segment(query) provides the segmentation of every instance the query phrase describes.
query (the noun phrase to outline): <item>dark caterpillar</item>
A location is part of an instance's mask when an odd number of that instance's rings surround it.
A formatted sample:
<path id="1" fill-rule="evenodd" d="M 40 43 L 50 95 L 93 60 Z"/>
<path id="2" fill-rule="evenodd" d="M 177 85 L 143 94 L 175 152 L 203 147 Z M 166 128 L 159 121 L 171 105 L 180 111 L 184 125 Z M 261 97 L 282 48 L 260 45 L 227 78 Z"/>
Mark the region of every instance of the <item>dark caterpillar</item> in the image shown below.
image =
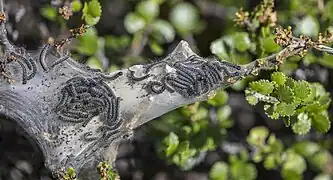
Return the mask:
<path id="1" fill-rule="evenodd" d="M 133 74 L 135 74 L 135 71 L 129 70 L 130 74 L 129 73 L 129 78 L 134 81 L 141 81 L 146 79 L 151 75 L 147 74 L 146 75 L 139 77 L 137 77 Z"/>
<path id="2" fill-rule="evenodd" d="M 43 70 L 47 72 L 48 70 L 48 68 L 46 62 L 46 57 L 48 53 L 49 49 L 50 51 L 51 45 L 47 43 L 42 49 L 40 53 L 39 60 L 41 66 Z"/>
<path id="3" fill-rule="evenodd" d="M 69 59 L 70 56 L 66 55 L 68 56 L 65 56 L 61 58 L 60 58 L 51 65 L 50 68 L 53 68 L 64 61 L 67 61 L 65 60 Z"/>
<path id="4" fill-rule="evenodd" d="M 37 68 L 35 63 L 30 54 L 26 52 L 23 48 L 16 48 L 14 52 L 10 52 L 8 57 L 6 59 L 6 63 L 15 62 L 17 62 L 20 66 L 22 70 L 22 84 L 26 84 L 28 80 L 32 79 L 35 75 L 37 71 Z M 31 70 L 30 74 L 27 73 Z"/>
<path id="5" fill-rule="evenodd" d="M 152 81 L 150 82 L 149 82 L 147 86 L 148 90 L 148 92 L 152 92 L 156 94 L 160 94 L 160 93 L 164 92 L 165 88 L 166 89 L 164 84 L 161 82 L 156 81 Z"/>
<path id="6" fill-rule="evenodd" d="M 74 77 L 66 82 L 63 87 L 61 91 L 62 96 L 55 110 L 58 114 L 60 119 L 65 122 L 78 123 L 82 123 L 82 126 L 86 126 L 88 124 L 92 117 L 99 115 L 101 119 L 106 125 L 114 128 L 118 128 L 122 122 L 119 116 L 119 108 L 120 98 L 116 97 L 111 88 L 106 84 L 99 78 L 94 78 Z"/>
<path id="7" fill-rule="evenodd" d="M 102 73 L 101 72 L 101 77 L 102 77 L 108 80 L 114 80 L 118 78 L 123 75 L 123 72 L 121 71 L 119 72 L 117 72 L 113 75 L 106 75 Z"/>
<path id="8" fill-rule="evenodd" d="M 190 56 L 187 60 L 183 61 L 179 61 L 173 64 L 173 68 L 176 69 L 175 73 L 171 73 L 167 74 L 164 82 L 162 82 L 164 86 L 169 85 L 172 89 L 180 94 L 185 97 L 199 96 L 206 93 L 211 90 L 217 88 L 221 83 L 225 82 L 227 83 L 228 78 L 234 77 L 238 77 L 240 74 L 241 67 L 225 61 L 221 62 L 215 60 L 213 61 L 209 61 L 203 60 L 199 57 L 195 56 Z"/>

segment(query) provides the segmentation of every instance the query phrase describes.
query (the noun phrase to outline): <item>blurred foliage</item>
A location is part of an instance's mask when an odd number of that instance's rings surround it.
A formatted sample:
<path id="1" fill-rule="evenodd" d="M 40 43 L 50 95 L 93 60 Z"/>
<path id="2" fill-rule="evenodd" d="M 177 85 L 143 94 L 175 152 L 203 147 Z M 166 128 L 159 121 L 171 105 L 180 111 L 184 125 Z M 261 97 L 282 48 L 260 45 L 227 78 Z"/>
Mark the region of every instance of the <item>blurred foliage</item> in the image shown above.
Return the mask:
<path id="1" fill-rule="evenodd" d="M 305 173 L 313 173 L 315 180 L 332 179 L 333 170 L 332 141 L 322 134 L 328 133 L 331 125 L 329 107 L 332 100 L 328 89 L 324 84 L 297 79 L 293 74 L 300 68 L 310 68 L 314 65 L 331 70 L 333 66 L 333 56 L 312 51 L 302 56 L 291 57 L 268 76 L 263 75 L 248 77 L 238 82 L 228 89 L 219 91 L 214 97 L 204 102 L 198 102 L 178 109 L 169 113 L 150 123 L 148 133 L 152 134 L 159 157 L 166 160 L 170 164 L 176 165 L 183 170 L 190 170 L 203 161 L 206 154 L 217 149 L 223 149 L 223 145 L 227 143 L 229 132 L 233 132 L 237 125 L 231 117 L 232 109 L 228 102 L 230 92 L 244 93 L 248 103 L 262 109 L 271 120 L 282 120 L 286 127 L 290 127 L 293 133 L 288 133 L 285 139 L 282 133 L 272 133 L 269 128 L 262 125 L 254 127 L 248 131 L 247 137 L 240 141 L 244 146 L 241 150 L 233 152 L 227 152 L 225 157 L 211 165 L 208 177 L 213 180 L 235 179 L 240 180 L 246 180 L 257 179 L 260 173 L 258 167 L 262 165 L 267 172 L 279 172 L 283 179 L 293 180 L 302 179 Z M 214 55 L 221 59 L 237 64 L 246 64 L 257 58 L 266 57 L 283 49 L 273 41 L 275 37 L 274 29 L 279 26 L 292 26 L 296 36 L 303 35 L 316 39 L 319 33 L 325 31 L 333 32 L 333 0 L 282 0 L 275 4 L 272 0 L 263 0 L 258 4 L 243 0 L 236 1 L 230 0 L 191 1 L 175 0 L 168 1 L 162 0 L 134 0 L 122 1 L 129 7 L 123 17 L 122 26 L 126 32 L 111 34 L 98 32 L 98 23 L 103 17 L 107 1 L 89 0 L 73 0 L 69 6 L 74 14 L 79 14 L 83 24 L 92 26 L 85 34 L 77 38 L 72 51 L 76 57 L 85 56 L 89 66 L 109 72 L 137 63 L 147 63 L 146 58 L 153 56 L 163 56 L 168 53 L 167 48 L 182 39 L 187 40 L 194 49 L 206 48 Z M 41 9 L 41 14 L 45 19 L 59 24 L 63 28 L 67 27 L 63 14 L 55 7 L 48 4 Z M 210 41 L 208 46 L 197 44 L 202 35 Z M 318 138 L 311 140 L 312 133 Z M 108 175 L 115 178 L 112 173 Z M 213 16 L 213 20 L 207 20 Z M 312 127 L 316 130 L 311 132 Z"/>

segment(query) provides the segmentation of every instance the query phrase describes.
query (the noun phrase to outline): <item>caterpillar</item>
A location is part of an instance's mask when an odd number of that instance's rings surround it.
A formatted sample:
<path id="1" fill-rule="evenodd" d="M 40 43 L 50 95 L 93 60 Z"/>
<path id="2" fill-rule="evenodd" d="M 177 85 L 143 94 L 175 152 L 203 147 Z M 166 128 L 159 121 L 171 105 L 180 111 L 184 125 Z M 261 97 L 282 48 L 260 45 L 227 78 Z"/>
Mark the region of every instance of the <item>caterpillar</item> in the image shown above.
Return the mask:
<path id="1" fill-rule="evenodd" d="M 148 74 L 145 75 L 141 77 L 137 77 L 133 74 L 135 74 L 135 71 L 129 70 L 130 74 L 129 78 L 135 81 L 141 81 L 147 79 L 149 77 L 151 76 Z"/>
<path id="2" fill-rule="evenodd" d="M 113 75 L 106 75 L 102 73 L 100 75 L 104 78 L 108 80 L 115 80 L 124 74 L 123 73 L 122 71 L 119 72 L 117 72 Z"/>
<path id="3" fill-rule="evenodd" d="M 51 64 L 50 68 L 53 68 L 64 61 L 65 61 L 70 58 L 69 57 L 68 55 L 66 56 L 65 56 L 61 58 L 60 58 L 52 64 Z"/>
<path id="4" fill-rule="evenodd" d="M 213 62 L 209 62 L 208 65 L 211 69 L 214 74 L 216 74 L 219 80 L 219 81 L 223 81 L 224 79 L 224 78 L 221 72 L 219 71 L 217 66 L 219 66 L 217 64 Z"/>
<path id="5" fill-rule="evenodd" d="M 88 118 L 89 116 L 89 114 L 88 113 L 77 110 L 71 109 L 71 108 L 67 110 L 64 114 L 65 114 L 69 117 L 80 118 Z"/>
<path id="6" fill-rule="evenodd" d="M 48 68 L 46 62 L 46 57 L 48 52 L 51 47 L 51 45 L 49 44 L 45 44 L 40 53 L 39 60 L 40 64 L 43 69 L 43 70 L 47 72 L 48 70 Z"/>
<path id="7" fill-rule="evenodd" d="M 60 101 L 56 107 L 55 110 L 57 112 L 61 110 L 66 104 L 68 99 L 69 99 L 69 93 L 66 91 L 61 90 L 63 91 L 61 91 L 62 95 Z"/>
<path id="8" fill-rule="evenodd" d="M 62 115 L 59 115 L 60 120 L 65 121 L 63 122 L 78 123 L 83 122 L 86 120 L 84 119 L 80 119 L 72 117 L 67 116 L 60 114 Z"/>
<path id="9" fill-rule="evenodd" d="M 119 106 L 120 98 L 115 96 L 111 88 L 98 77 L 93 78 L 75 77 L 65 82 L 65 86 L 61 89 L 62 97 L 56 109 L 60 119 L 66 122 L 79 123 L 84 123 L 81 125 L 86 126 L 91 118 L 97 115 L 102 115 L 101 118 L 106 125 L 115 126 L 119 127 L 122 121 L 119 118 Z M 76 117 L 76 120 L 72 119 Z"/>
<path id="10" fill-rule="evenodd" d="M 76 92 L 75 88 L 71 82 L 67 87 L 66 85 L 66 90 L 69 92 L 71 96 L 76 97 L 77 96 L 77 92 Z"/>
<path id="11" fill-rule="evenodd" d="M 25 65 L 20 61 L 15 61 L 21 66 L 22 72 L 22 84 L 26 84 L 27 82 L 27 73 Z"/>
<path id="12" fill-rule="evenodd" d="M 37 68 L 36 64 L 31 57 L 30 59 L 29 57 L 29 62 L 31 63 L 29 63 L 31 66 L 31 70 L 32 70 L 31 74 L 27 76 L 27 80 L 29 80 L 33 78 L 36 74 L 37 72 Z"/>
<path id="13" fill-rule="evenodd" d="M 149 91 L 154 93 L 159 94 L 163 92 L 164 92 L 165 88 L 165 85 L 163 83 L 155 81 L 150 81 L 148 85 Z"/>
<path id="14" fill-rule="evenodd" d="M 94 136 L 96 137 L 94 137 L 92 132 L 90 131 L 91 132 L 84 133 L 82 139 L 89 142 L 92 141 L 94 141 L 98 139 L 98 137 Z"/>

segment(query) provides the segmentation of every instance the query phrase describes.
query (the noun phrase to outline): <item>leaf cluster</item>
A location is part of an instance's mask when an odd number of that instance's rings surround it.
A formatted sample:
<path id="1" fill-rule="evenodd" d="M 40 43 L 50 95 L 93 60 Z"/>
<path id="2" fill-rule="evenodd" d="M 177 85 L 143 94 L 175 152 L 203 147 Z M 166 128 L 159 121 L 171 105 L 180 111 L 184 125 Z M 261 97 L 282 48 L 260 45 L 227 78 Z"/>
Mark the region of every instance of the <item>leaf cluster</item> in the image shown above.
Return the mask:
<path id="1" fill-rule="evenodd" d="M 301 80 L 295 80 L 287 76 L 280 72 L 276 72 L 271 75 L 271 80 L 260 80 L 251 82 L 245 92 L 247 101 L 252 105 L 255 105 L 260 102 L 264 105 L 265 112 L 271 119 L 282 119 L 287 127 L 291 126 L 294 132 L 301 135 L 309 132 L 312 126 L 319 132 L 324 133 L 330 129 L 331 125 L 327 110 L 331 101 L 330 95 L 320 83 L 311 83 Z"/>
<path id="2" fill-rule="evenodd" d="M 242 151 L 242 152 L 232 155 L 229 157 L 229 161 L 228 163 L 221 161 L 216 162 L 212 167 L 209 173 L 209 176 L 211 180 L 229 180 L 227 179 L 236 180 L 253 180 L 257 178 L 257 171 L 255 166 L 253 163 L 249 162 L 249 155 L 247 151 Z"/>

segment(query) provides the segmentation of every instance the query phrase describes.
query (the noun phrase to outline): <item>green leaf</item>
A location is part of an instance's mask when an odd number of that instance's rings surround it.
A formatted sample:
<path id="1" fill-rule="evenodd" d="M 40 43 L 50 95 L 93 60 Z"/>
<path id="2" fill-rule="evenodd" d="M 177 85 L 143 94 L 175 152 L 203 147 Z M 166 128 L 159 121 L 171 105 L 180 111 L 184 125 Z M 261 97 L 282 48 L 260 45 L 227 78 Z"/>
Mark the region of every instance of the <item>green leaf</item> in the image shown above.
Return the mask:
<path id="1" fill-rule="evenodd" d="M 151 21 L 159 15 L 159 5 L 156 1 L 152 0 L 147 0 L 139 2 L 137 6 L 136 7 L 136 12 L 142 16 L 142 17 L 148 21 Z"/>
<path id="2" fill-rule="evenodd" d="M 316 96 L 316 89 L 311 83 L 310 86 L 310 92 L 308 96 L 308 97 L 303 100 L 305 102 L 313 102 L 315 100 Z"/>
<path id="3" fill-rule="evenodd" d="M 303 135 L 309 132 L 311 128 L 311 120 L 308 115 L 307 113 L 300 113 L 297 117 L 297 119 L 296 123 L 293 124 L 292 127 L 293 132 L 299 135 Z"/>
<path id="4" fill-rule="evenodd" d="M 99 22 L 102 11 L 101 6 L 98 0 L 93 0 L 89 2 L 85 2 L 83 9 L 83 15 L 82 17 L 88 25 L 92 25 L 90 26 L 97 24 Z"/>
<path id="5" fill-rule="evenodd" d="M 129 36 L 127 35 L 117 35 L 119 36 L 113 35 L 108 35 L 104 37 L 105 39 L 105 47 L 113 50 L 118 51 L 125 49 L 130 45 L 131 40 Z"/>
<path id="6" fill-rule="evenodd" d="M 210 51 L 214 54 L 216 55 L 221 59 L 229 59 L 228 54 L 225 47 L 224 42 L 222 38 L 215 40 L 211 43 L 210 47 Z"/>
<path id="7" fill-rule="evenodd" d="M 99 22 L 100 18 L 101 17 L 93 17 L 89 15 L 85 15 L 87 16 L 84 16 L 84 19 L 86 23 L 87 24 L 91 26 L 95 25 Z"/>
<path id="8" fill-rule="evenodd" d="M 260 93 L 265 95 L 269 95 L 274 89 L 274 84 L 270 82 L 267 80 L 257 80 L 259 81 L 254 81 L 249 84 L 250 88 Z"/>
<path id="9" fill-rule="evenodd" d="M 330 175 L 328 174 L 320 174 L 316 176 L 315 176 L 313 180 L 331 180 L 332 179 Z"/>
<path id="10" fill-rule="evenodd" d="M 247 138 L 247 142 L 252 145 L 260 146 L 260 145 L 264 144 L 265 141 L 268 136 L 269 132 L 267 128 L 263 126 L 257 126 L 259 127 L 255 127 L 251 129 Z"/>
<path id="11" fill-rule="evenodd" d="M 100 17 L 102 13 L 102 9 L 101 5 L 98 0 L 91 0 L 88 4 L 88 10 L 89 14 L 93 16 L 94 17 Z"/>
<path id="12" fill-rule="evenodd" d="M 230 117 L 232 110 L 230 106 L 224 106 L 219 108 L 218 108 L 216 113 L 217 117 L 217 119 L 221 122 L 225 121 L 226 120 Z"/>
<path id="13" fill-rule="evenodd" d="M 294 84 L 293 90 L 294 92 L 295 97 L 303 101 L 304 100 L 311 94 L 311 88 L 309 83 L 305 81 L 296 81 Z"/>
<path id="14" fill-rule="evenodd" d="M 280 115 L 277 111 L 276 113 L 276 107 L 275 103 L 274 105 L 266 105 L 268 104 L 264 105 L 265 114 L 272 119 L 277 119 L 281 116 Z"/>
<path id="15" fill-rule="evenodd" d="M 316 112 L 320 111 L 327 110 L 328 106 L 329 107 L 331 100 L 331 99 L 328 93 L 324 95 L 322 95 L 322 96 L 318 98 L 318 100 L 313 102 L 310 104 L 306 106 L 306 111 L 311 112 Z"/>
<path id="16" fill-rule="evenodd" d="M 247 85 L 247 80 L 245 79 L 241 79 L 235 82 L 235 83 L 231 85 L 231 88 L 236 91 L 240 91 L 244 90 Z M 240 59 L 239 59 L 240 61 L 242 60 Z"/>
<path id="17" fill-rule="evenodd" d="M 307 16 L 306 16 L 297 23 L 296 28 L 296 32 L 303 35 L 313 37 L 317 36 L 319 32 L 319 25 L 318 20 L 313 17 L 309 15 Z M 312 28 L 309 28 L 310 27 Z"/>
<path id="18" fill-rule="evenodd" d="M 287 77 L 286 79 L 286 75 L 281 72 L 274 72 L 273 74 L 272 72 L 271 79 L 273 81 L 278 85 L 284 85 L 286 81 Z"/>
<path id="19" fill-rule="evenodd" d="M 324 66 L 329 68 L 333 68 L 333 56 L 328 54 L 324 54 L 322 58 L 318 58 L 319 65 L 320 64 Z"/>
<path id="20" fill-rule="evenodd" d="M 326 3 L 325 1 L 324 12 L 322 12 L 322 16 L 326 19 L 332 21 L 333 19 L 333 15 L 332 11 L 333 7 L 333 1 L 327 1 Z"/>
<path id="21" fill-rule="evenodd" d="M 67 169 L 67 172 L 65 176 L 66 177 L 69 179 L 75 179 L 76 175 L 75 169 L 71 167 Z"/>
<path id="22" fill-rule="evenodd" d="M 292 147 L 295 151 L 297 153 L 307 158 L 314 155 L 314 154 L 318 152 L 321 148 L 317 143 L 309 141 L 301 141 L 303 142 L 298 142 L 293 145 Z"/>
<path id="23" fill-rule="evenodd" d="M 92 68 L 99 69 L 103 69 L 102 66 L 102 64 L 100 60 L 95 56 L 91 56 L 88 60 L 86 64 L 90 67 Z"/>
<path id="24" fill-rule="evenodd" d="M 273 154 L 269 154 L 265 159 L 263 163 L 264 167 L 268 170 L 270 170 L 274 169 L 278 167 L 278 165 L 280 165 L 278 161 L 279 155 Z"/>
<path id="25" fill-rule="evenodd" d="M 266 37 L 264 38 L 260 37 L 260 42 L 261 48 L 262 48 L 264 52 L 271 53 L 277 52 L 280 48 L 280 46 L 276 44 L 273 37 L 269 36 L 270 37 Z"/>
<path id="26" fill-rule="evenodd" d="M 309 66 L 309 65 L 314 63 L 318 61 L 317 60 L 320 58 L 315 55 L 311 53 L 309 53 L 307 54 L 303 57 L 303 62 L 305 66 Z"/>
<path id="27" fill-rule="evenodd" d="M 236 49 L 241 52 L 245 52 L 246 50 L 250 49 L 251 45 L 251 41 L 249 37 L 249 34 L 245 32 L 239 32 L 234 34 L 233 33 L 232 38 L 234 42 L 233 44 L 234 44 Z"/>
<path id="28" fill-rule="evenodd" d="M 327 93 L 324 86 L 322 84 L 318 83 L 311 83 L 311 86 L 314 87 L 315 87 L 316 91 L 316 97 L 319 97 L 327 95 Z"/>
<path id="29" fill-rule="evenodd" d="M 290 77 L 286 77 L 286 80 L 285 85 L 288 87 L 293 87 L 295 82 L 295 80 Z"/>
<path id="30" fill-rule="evenodd" d="M 71 4 L 72 6 L 72 11 L 75 12 L 79 12 L 82 8 L 83 5 L 82 4 L 80 0 L 73 0 Z"/>
<path id="31" fill-rule="evenodd" d="M 57 12 L 55 8 L 50 6 L 45 7 L 41 8 L 41 15 L 47 19 L 53 21 L 55 21 L 57 16 Z"/>
<path id="32" fill-rule="evenodd" d="M 173 163 L 174 163 L 181 167 L 181 169 L 186 170 L 191 169 L 189 168 L 193 167 L 193 163 L 192 163 L 194 159 L 193 158 L 197 152 L 196 149 L 194 149 L 190 148 L 190 144 L 188 141 L 184 141 L 180 143 L 179 144 L 177 151 L 177 152 L 172 158 Z"/>
<path id="33" fill-rule="evenodd" d="M 156 41 L 152 40 L 150 40 L 149 43 L 149 45 L 151 49 L 154 54 L 159 56 L 163 54 L 164 50 L 161 46 L 162 45 L 159 45 Z"/>
<path id="34" fill-rule="evenodd" d="M 252 180 L 256 179 L 257 175 L 257 171 L 254 165 L 249 163 L 237 162 L 231 165 L 231 175 L 233 179 L 242 180 Z"/>
<path id="35" fill-rule="evenodd" d="M 256 97 L 252 95 L 248 95 L 247 97 L 246 95 L 246 100 L 247 100 L 249 104 L 254 106 L 255 105 L 259 102 L 258 99 L 257 97 L 256 99 Z"/>
<path id="36" fill-rule="evenodd" d="M 152 25 L 152 29 L 153 31 L 152 33 L 155 39 L 160 43 L 169 43 L 173 41 L 175 37 L 175 31 L 172 26 L 169 22 L 164 20 L 159 19 L 155 21 L 154 21 Z"/>
<path id="37" fill-rule="evenodd" d="M 166 151 L 166 156 L 168 156 L 172 155 L 176 151 L 179 144 L 179 139 L 177 135 L 175 133 L 171 132 L 170 132 L 168 136 L 166 137 L 164 141 L 167 146 Z"/>
<path id="38" fill-rule="evenodd" d="M 218 91 L 216 95 L 211 99 L 210 99 L 206 102 L 209 102 L 207 103 L 213 106 L 220 106 L 225 105 L 228 99 L 228 93 L 226 91 L 222 90 L 221 90 L 219 91 Z"/>
<path id="39" fill-rule="evenodd" d="M 193 5 L 190 3 L 185 2 L 177 4 L 175 7 L 173 7 L 170 13 L 170 21 L 174 26 L 181 34 L 186 35 L 195 31 L 196 27 L 200 21 L 199 16 L 199 12 L 197 8 Z"/>
<path id="40" fill-rule="evenodd" d="M 277 86 L 276 93 L 277 95 L 280 100 L 287 103 L 292 103 L 294 99 L 294 94 L 291 88 L 285 85 L 283 85 L 278 87 Z"/>
<path id="41" fill-rule="evenodd" d="M 332 159 L 332 158 L 331 154 L 327 151 L 326 150 L 322 150 L 318 152 L 317 152 L 312 156 L 309 157 L 309 161 L 312 166 L 316 168 L 316 170 L 323 171 L 325 171 L 325 167 L 327 167 L 327 165 L 330 159 Z"/>
<path id="42" fill-rule="evenodd" d="M 192 114 L 191 120 L 196 121 L 203 120 L 201 119 L 206 119 L 208 115 L 208 110 L 206 108 L 200 107 L 197 112 L 193 115 Z"/>
<path id="43" fill-rule="evenodd" d="M 279 115 L 283 117 L 286 116 L 290 116 L 294 115 L 296 111 L 295 112 L 295 108 L 296 108 L 294 104 L 287 103 L 283 102 L 280 103 L 275 106 L 275 112 L 279 114 Z"/>
<path id="44" fill-rule="evenodd" d="M 328 113 L 317 113 L 312 116 L 312 123 L 315 129 L 320 132 L 323 133 L 327 133 L 331 126 L 331 123 L 327 114 Z"/>
<path id="45" fill-rule="evenodd" d="M 281 140 L 277 139 L 275 135 L 273 134 L 271 134 L 268 139 L 267 142 L 269 148 L 269 152 L 276 153 L 281 153 L 283 149 L 283 142 L 282 144 Z"/>
<path id="46" fill-rule="evenodd" d="M 306 170 L 306 163 L 303 157 L 291 151 L 290 150 L 287 154 L 285 162 L 282 166 L 282 177 L 286 179 L 293 179 L 291 178 L 299 179 L 301 174 Z"/>
<path id="47" fill-rule="evenodd" d="M 211 180 L 227 180 L 228 178 L 228 165 L 226 163 L 222 162 L 216 162 L 212 167 L 209 173 L 209 176 Z"/>
<path id="48" fill-rule="evenodd" d="M 78 46 L 77 44 L 76 49 L 81 53 L 90 56 L 94 55 L 97 52 L 98 48 L 98 38 L 96 29 L 92 28 L 88 28 L 90 29 L 87 29 L 86 33 L 81 36 L 78 37 L 78 42 L 79 40 Z"/>
<path id="49" fill-rule="evenodd" d="M 135 13 L 131 13 L 127 14 L 124 21 L 124 25 L 127 31 L 132 34 L 137 32 L 145 28 L 146 24 L 145 20 L 142 17 Z"/>

